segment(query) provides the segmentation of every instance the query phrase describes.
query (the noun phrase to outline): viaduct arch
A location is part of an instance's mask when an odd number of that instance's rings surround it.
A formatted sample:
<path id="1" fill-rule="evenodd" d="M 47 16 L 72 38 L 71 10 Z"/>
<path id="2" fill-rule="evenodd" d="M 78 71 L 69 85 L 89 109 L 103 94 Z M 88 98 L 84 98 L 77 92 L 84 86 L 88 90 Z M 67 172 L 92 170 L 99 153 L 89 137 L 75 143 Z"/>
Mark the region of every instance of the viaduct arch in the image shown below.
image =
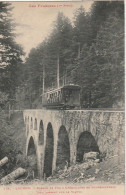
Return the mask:
<path id="1" fill-rule="evenodd" d="M 57 153 L 56 166 L 60 168 L 64 168 L 64 167 L 67 163 L 69 167 L 70 163 L 70 148 L 69 137 L 67 132 L 65 126 L 61 126 L 58 133 L 58 137 L 57 148 Z"/>
<path id="2" fill-rule="evenodd" d="M 38 173 L 40 178 L 48 177 L 58 168 L 64 168 L 65 166 L 69 166 L 78 162 L 82 162 L 84 153 L 89 151 L 108 152 L 107 155 L 112 154 L 117 151 L 113 147 L 113 151 L 109 151 L 110 146 L 112 141 L 108 140 L 108 135 L 111 129 L 111 133 L 116 136 L 121 123 L 124 124 L 124 112 L 104 111 L 94 110 L 96 111 L 90 111 L 84 110 L 86 111 L 66 110 L 24 110 L 24 119 L 26 126 L 26 135 L 27 139 L 26 148 L 26 154 L 29 155 L 30 149 L 32 147 L 37 159 L 37 167 Z M 124 126 L 122 125 L 122 130 L 124 130 Z M 116 128 L 116 135 L 114 133 Z M 117 148 L 117 143 L 115 143 L 115 144 Z M 114 122 L 116 125 L 114 126 Z"/>
<path id="3" fill-rule="evenodd" d="M 37 153 L 36 148 L 33 137 L 31 136 L 28 143 L 27 154 L 29 162 L 29 168 L 32 169 L 30 170 L 34 172 L 34 177 L 37 177 L 38 176 L 38 172 L 37 157 Z"/>

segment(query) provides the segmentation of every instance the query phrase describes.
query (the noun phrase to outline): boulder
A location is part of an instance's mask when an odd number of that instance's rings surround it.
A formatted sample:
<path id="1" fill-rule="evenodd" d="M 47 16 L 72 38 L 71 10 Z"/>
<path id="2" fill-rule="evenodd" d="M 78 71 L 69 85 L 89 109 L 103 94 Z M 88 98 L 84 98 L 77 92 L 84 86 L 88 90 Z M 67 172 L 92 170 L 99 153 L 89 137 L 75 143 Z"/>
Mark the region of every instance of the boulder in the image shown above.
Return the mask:
<path id="1" fill-rule="evenodd" d="M 97 152 L 87 152 L 89 153 L 85 153 L 83 157 L 83 161 L 94 160 L 98 159 L 99 155 L 99 153 Z"/>

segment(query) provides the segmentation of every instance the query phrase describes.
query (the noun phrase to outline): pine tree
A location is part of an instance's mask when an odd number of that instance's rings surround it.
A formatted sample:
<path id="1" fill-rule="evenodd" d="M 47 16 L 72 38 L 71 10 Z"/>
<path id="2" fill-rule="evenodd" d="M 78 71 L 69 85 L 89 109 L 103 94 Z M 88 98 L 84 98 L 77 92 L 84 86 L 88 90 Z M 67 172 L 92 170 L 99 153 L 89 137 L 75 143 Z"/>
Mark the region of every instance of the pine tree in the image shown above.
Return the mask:
<path id="1" fill-rule="evenodd" d="M 76 44 L 78 52 L 77 51 L 78 55 L 80 55 L 81 50 L 84 44 L 89 44 L 90 38 L 90 17 L 88 13 L 86 13 L 84 8 L 83 7 L 82 5 L 80 8 L 75 11 L 74 16 L 74 27 L 73 32 L 74 30 L 74 41 Z"/>
<path id="2" fill-rule="evenodd" d="M 0 90 L 5 91 L 8 93 L 10 98 L 12 99 L 14 98 L 15 90 L 17 86 L 17 73 L 18 69 L 17 68 L 17 64 L 21 62 L 21 55 L 23 55 L 22 49 L 21 46 L 16 43 L 14 39 L 15 38 L 14 29 L 15 25 L 12 19 L 12 17 L 11 12 L 13 8 L 12 8 L 10 3 L 0 2 L 0 73 L 2 78 L 1 79 L 1 83 Z"/>
<path id="3" fill-rule="evenodd" d="M 54 59 L 55 57 L 57 62 L 57 56 L 59 56 L 60 70 L 60 76 L 64 76 L 65 73 L 69 65 L 72 64 L 71 60 L 72 56 L 70 55 L 72 55 L 71 51 L 72 39 L 73 34 L 72 33 L 72 27 L 71 23 L 69 19 L 62 14 L 64 13 L 59 12 L 58 17 L 57 15 L 57 20 L 55 22 L 54 28 L 52 33 L 50 37 L 50 43 L 49 41 L 50 48 L 54 52 L 51 52 L 51 56 L 53 53 L 53 57 Z"/>

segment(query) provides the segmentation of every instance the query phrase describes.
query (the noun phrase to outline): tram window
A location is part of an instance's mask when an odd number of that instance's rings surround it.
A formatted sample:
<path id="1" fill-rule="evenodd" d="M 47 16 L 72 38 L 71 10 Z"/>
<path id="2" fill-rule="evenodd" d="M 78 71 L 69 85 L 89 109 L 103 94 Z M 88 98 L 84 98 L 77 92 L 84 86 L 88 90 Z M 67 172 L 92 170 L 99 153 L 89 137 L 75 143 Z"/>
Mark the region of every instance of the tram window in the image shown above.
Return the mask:
<path id="1" fill-rule="evenodd" d="M 53 93 L 53 102 L 55 102 L 55 93 Z"/>
<path id="2" fill-rule="evenodd" d="M 53 93 L 52 95 L 52 104 L 53 102 Z"/>
<path id="3" fill-rule="evenodd" d="M 58 101 L 58 90 L 56 93 L 56 101 Z"/>
<path id="4" fill-rule="evenodd" d="M 50 94 L 50 103 L 52 103 L 52 94 Z"/>
<path id="5" fill-rule="evenodd" d="M 49 94 L 47 92 L 47 103 L 49 103 Z"/>
<path id="6" fill-rule="evenodd" d="M 57 101 L 59 101 L 60 91 L 58 91 L 57 94 Z"/>
<path id="7" fill-rule="evenodd" d="M 73 90 L 70 90 L 69 92 L 69 96 L 72 96 L 73 92 Z"/>
<path id="8" fill-rule="evenodd" d="M 55 94 L 55 101 L 57 101 L 57 91 Z"/>
<path id="9" fill-rule="evenodd" d="M 65 96 L 69 96 L 69 89 L 66 89 L 65 92 Z"/>
<path id="10" fill-rule="evenodd" d="M 59 91 L 59 101 L 61 98 L 61 91 Z"/>

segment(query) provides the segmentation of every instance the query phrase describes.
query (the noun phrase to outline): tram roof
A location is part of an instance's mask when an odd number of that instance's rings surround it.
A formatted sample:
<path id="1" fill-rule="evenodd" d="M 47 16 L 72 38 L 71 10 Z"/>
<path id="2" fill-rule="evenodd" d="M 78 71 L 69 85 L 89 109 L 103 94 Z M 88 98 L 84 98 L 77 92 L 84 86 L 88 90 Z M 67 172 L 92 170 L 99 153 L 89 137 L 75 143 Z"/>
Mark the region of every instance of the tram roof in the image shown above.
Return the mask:
<path id="1" fill-rule="evenodd" d="M 50 90 L 44 93 L 58 92 L 56 91 L 59 91 L 61 89 L 78 89 L 82 88 L 78 85 L 70 84 L 69 85 L 65 85 L 61 87 L 54 89 Z"/>

